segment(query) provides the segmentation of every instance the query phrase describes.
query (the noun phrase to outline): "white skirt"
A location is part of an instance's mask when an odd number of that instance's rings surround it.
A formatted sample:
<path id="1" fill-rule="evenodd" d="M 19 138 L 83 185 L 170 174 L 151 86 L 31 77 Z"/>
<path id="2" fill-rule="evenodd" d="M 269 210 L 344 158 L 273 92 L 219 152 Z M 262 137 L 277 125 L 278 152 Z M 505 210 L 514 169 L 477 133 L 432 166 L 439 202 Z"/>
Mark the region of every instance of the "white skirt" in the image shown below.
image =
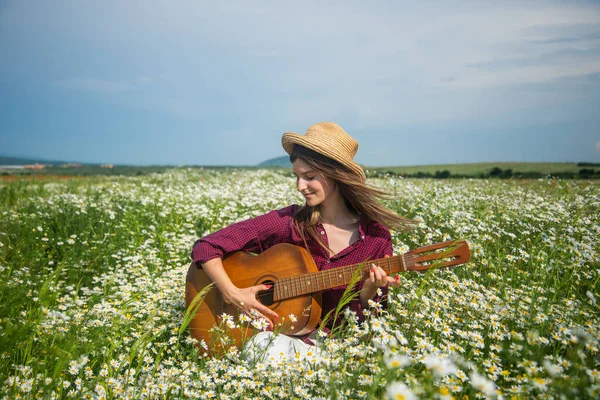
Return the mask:
<path id="1" fill-rule="evenodd" d="M 317 351 L 317 346 L 311 345 L 305 342 L 301 338 L 289 336 L 282 334 L 278 334 L 268 331 L 264 331 L 255 335 L 246 342 L 244 346 L 244 352 L 250 360 L 257 361 L 261 361 L 286 359 L 289 361 L 297 360 L 299 358 L 303 359 Z M 309 337 L 312 341 L 316 343 L 316 330 Z"/>

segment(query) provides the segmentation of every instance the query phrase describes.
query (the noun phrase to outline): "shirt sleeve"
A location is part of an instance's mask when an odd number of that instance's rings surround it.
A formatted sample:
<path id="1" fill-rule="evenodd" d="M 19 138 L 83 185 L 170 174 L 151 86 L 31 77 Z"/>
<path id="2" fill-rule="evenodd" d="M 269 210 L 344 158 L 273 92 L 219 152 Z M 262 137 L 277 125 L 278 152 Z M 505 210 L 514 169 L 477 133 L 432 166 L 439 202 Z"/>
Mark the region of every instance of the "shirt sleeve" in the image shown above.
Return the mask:
<path id="1" fill-rule="evenodd" d="M 197 266 L 213 258 L 223 258 L 232 253 L 242 251 L 260 253 L 275 244 L 288 241 L 291 236 L 292 228 L 292 217 L 296 206 L 290 206 L 279 210 L 275 210 L 265 214 L 233 224 L 196 241 L 193 247 L 191 256 L 193 261 Z"/>

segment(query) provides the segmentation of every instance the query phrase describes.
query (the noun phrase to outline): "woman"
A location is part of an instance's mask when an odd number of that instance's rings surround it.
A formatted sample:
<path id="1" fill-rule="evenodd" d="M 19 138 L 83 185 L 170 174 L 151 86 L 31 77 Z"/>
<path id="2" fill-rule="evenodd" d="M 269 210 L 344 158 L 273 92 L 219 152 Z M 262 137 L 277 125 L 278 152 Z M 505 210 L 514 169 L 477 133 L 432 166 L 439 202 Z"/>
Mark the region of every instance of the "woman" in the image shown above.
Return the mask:
<path id="1" fill-rule="evenodd" d="M 361 167 L 352 160 L 358 149 L 358 143 L 337 124 L 328 121 L 311 126 L 304 135 L 285 133 L 282 138 L 282 145 L 290 157 L 298 191 L 305 197 L 306 203 L 303 207 L 294 205 L 231 225 L 196 242 L 192 254 L 194 263 L 201 266 L 218 287 L 225 299 L 247 315 L 258 314 L 265 318 L 272 330 L 274 320 L 280 319 L 276 313 L 259 302 L 256 297 L 257 292 L 269 289 L 266 285 L 241 288 L 234 285 L 222 267 L 222 258 L 226 255 L 238 251 L 261 252 L 277 243 L 289 243 L 303 246 L 309 250 L 319 270 L 329 269 L 381 258 L 392 254 L 392 243 L 388 227 L 398 230 L 406 227 L 411 221 L 401 217 L 385 207 L 379 202 L 386 194 L 382 191 L 366 184 L 366 177 Z M 388 276 L 383 269 L 371 263 L 370 273 L 367 279 L 358 284 L 359 297 L 348 305 L 361 318 L 370 301 L 377 296 L 377 289 L 399 284 L 399 277 Z M 265 349 L 268 355 L 275 355 L 283 352 L 292 357 L 296 351 L 306 352 L 314 338 L 296 338 L 264 332 L 253 337 L 251 341 L 255 348 Z M 340 287 L 322 292 L 322 317 L 336 308 L 346 287 Z"/>

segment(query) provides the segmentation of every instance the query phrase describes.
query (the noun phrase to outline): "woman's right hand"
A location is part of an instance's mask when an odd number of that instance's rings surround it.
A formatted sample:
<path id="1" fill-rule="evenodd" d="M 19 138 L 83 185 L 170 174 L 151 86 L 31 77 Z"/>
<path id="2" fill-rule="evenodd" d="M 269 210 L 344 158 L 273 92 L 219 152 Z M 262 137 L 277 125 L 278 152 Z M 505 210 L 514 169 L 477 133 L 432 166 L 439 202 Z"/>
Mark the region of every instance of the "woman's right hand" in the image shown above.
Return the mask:
<path id="1" fill-rule="evenodd" d="M 223 267 L 221 258 L 214 258 L 202 264 L 204 270 L 219 289 L 227 302 L 231 303 L 243 313 L 253 318 L 261 317 L 268 321 L 271 331 L 273 328 L 273 319 L 279 319 L 278 315 L 258 301 L 257 296 L 257 292 L 271 289 L 266 285 L 258 285 L 245 288 L 239 288 L 233 284 Z"/>
<path id="2" fill-rule="evenodd" d="M 227 293 L 223 293 L 226 301 L 234 305 L 243 313 L 252 318 L 261 317 L 267 321 L 271 330 L 273 330 L 273 320 L 279 319 L 279 316 L 273 311 L 261 303 L 257 298 L 257 293 L 260 291 L 265 291 L 270 289 L 271 285 L 258 285 L 245 288 L 240 288 L 233 286 Z"/>

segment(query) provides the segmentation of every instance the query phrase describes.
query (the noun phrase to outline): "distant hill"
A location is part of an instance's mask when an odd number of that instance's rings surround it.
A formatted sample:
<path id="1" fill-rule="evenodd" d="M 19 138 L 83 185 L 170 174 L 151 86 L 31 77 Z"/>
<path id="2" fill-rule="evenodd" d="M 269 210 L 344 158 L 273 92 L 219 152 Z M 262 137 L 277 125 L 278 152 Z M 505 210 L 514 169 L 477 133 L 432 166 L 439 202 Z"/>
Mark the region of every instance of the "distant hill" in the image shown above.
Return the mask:
<path id="1" fill-rule="evenodd" d="M 38 159 L 34 158 L 16 157 L 12 156 L 4 156 L 0 155 L 0 165 L 29 165 L 38 163 L 40 164 L 61 165 L 70 163 L 74 162 L 61 161 L 51 160 Z"/>
<path id="2" fill-rule="evenodd" d="M 260 167 L 278 167 L 287 168 L 291 167 L 291 164 L 289 160 L 289 156 L 282 156 L 275 158 L 269 159 L 258 164 L 257 166 Z"/>

